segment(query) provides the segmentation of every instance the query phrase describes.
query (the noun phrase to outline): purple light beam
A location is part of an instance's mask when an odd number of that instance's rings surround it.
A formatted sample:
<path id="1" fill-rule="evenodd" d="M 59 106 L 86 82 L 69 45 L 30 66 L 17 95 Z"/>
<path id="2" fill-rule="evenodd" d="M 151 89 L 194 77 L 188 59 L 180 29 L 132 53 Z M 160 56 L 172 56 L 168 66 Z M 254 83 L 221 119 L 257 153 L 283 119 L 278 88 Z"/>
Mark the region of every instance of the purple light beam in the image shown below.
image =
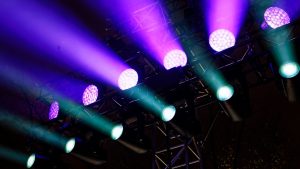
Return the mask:
<path id="1" fill-rule="evenodd" d="M 47 59 L 56 59 L 62 64 L 69 66 L 75 70 L 85 71 L 85 73 L 98 79 L 105 80 L 109 83 L 117 87 L 119 77 L 124 70 L 129 69 L 129 67 L 120 60 L 117 55 L 101 43 L 90 34 L 88 34 L 86 29 L 77 22 L 73 20 L 68 14 L 50 4 L 41 4 L 48 2 L 40 1 L 31 1 L 11 0 L 9 1 L 3 1 L 0 6 L 0 26 L 5 32 L 10 34 L 13 40 L 22 40 L 26 46 L 52 57 Z"/>
<path id="2" fill-rule="evenodd" d="M 101 3 L 89 0 L 89 5 L 99 11 L 103 11 L 107 14 L 114 19 L 114 23 L 127 23 L 125 24 L 117 25 L 125 32 L 131 35 L 132 38 L 143 48 L 156 60 L 167 69 L 180 66 L 185 66 L 187 58 L 185 54 L 182 55 L 183 50 L 181 46 L 172 30 L 169 26 L 170 23 L 168 19 L 165 11 L 159 1 L 151 0 L 111 0 L 110 3 Z M 173 51 L 182 51 L 180 54 L 169 54 Z M 173 62 L 173 65 L 168 63 Z"/>
<path id="3" fill-rule="evenodd" d="M 234 42 L 232 37 L 237 37 L 241 26 L 243 22 L 246 12 L 247 12 L 248 2 L 247 0 L 231 0 L 227 1 L 221 0 L 205 0 L 203 6 L 206 8 L 204 8 L 206 15 L 206 21 L 208 28 L 208 34 L 211 36 L 216 37 L 220 37 L 217 39 L 220 39 L 225 43 L 220 45 L 220 41 L 209 40 L 211 45 L 213 43 L 219 43 L 214 46 L 218 46 L 216 51 L 220 51 L 221 48 L 225 49 L 225 45 L 228 49 L 232 44 L 232 42 Z M 224 31 L 219 31 L 222 30 L 226 30 L 227 32 Z M 232 33 L 226 33 L 230 31 Z"/>

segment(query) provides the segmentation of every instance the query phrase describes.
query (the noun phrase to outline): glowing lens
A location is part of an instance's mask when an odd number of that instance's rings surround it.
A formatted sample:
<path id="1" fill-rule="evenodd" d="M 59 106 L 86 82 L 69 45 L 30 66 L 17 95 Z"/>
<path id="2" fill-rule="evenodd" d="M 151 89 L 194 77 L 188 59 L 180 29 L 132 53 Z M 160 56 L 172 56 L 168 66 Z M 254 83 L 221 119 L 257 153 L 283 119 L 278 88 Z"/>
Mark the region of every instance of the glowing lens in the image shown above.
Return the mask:
<path id="1" fill-rule="evenodd" d="M 122 135 L 123 131 L 123 126 L 122 125 L 118 125 L 116 126 L 112 129 L 111 136 L 112 139 L 116 140 Z"/>
<path id="2" fill-rule="evenodd" d="M 136 85 L 138 81 L 138 76 L 137 72 L 133 69 L 127 69 L 123 71 L 119 77 L 118 82 L 119 87 L 121 90 L 125 90 L 133 87 L 136 86 Z"/>
<path id="3" fill-rule="evenodd" d="M 264 16 L 265 22 L 272 28 L 274 29 L 290 23 L 290 19 L 288 14 L 282 9 L 277 7 L 270 7 L 265 11 Z"/>
<path id="4" fill-rule="evenodd" d="M 165 107 L 162 112 L 162 120 L 167 122 L 168 121 L 169 121 L 174 117 L 176 112 L 176 108 L 174 106 L 170 105 L 170 106 Z"/>
<path id="5" fill-rule="evenodd" d="M 76 142 L 74 138 L 73 138 L 71 139 L 67 142 L 67 143 L 65 147 L 65 152 L 68 153 L 69 153 L 74 149 L 75 145 Z"/>
<path id="6" fill-rule="evenodd" d="M 233 96 L 234 92 L 233 87 L 228 85 L 227 86 L 223 86 L 218 89 L 217 92 L 217 96 L 218 100 L 223 101 L 225 101 L 229 99 Z"/>
<path id="7" fill-rule="evenodd" d="M 172 68 L 179 67 L 184 67 L 186 65 L 187 61 L 187 57 L 184 51 L 176 49 L 174 50 L 170 50 L 172 51 L 168 52 L 164 58 L 164 67 L 168 70 Z"/>
<path id="8" fill-rule="evenodd" d="M 30 155 L 30 156 L 27 161 L 27 168 L 31 168 L 33 165 L 35 161 L 35 154 L 34 154 Z"/>
<path id="9" fill-rule="evenodd" d="M 290 78 L 295 77 L 299 72 L 299 68 L 300 70 L 299 64 L 295 62 L 290 62 L 292 63 L 287 63 L 283 65 L 280 66 L 279 71 L 280 75 L 285 78 Z"/>
<path id="10" fill-rule="evenodd" d="M 229 48 L 235 45 L 235 38 L 232 32 L 229 31 L 225 29 L 219 29 L 210 34 L 209 41 L 210 46 L 211 46 L 214 50 L 219 52 Z"/>

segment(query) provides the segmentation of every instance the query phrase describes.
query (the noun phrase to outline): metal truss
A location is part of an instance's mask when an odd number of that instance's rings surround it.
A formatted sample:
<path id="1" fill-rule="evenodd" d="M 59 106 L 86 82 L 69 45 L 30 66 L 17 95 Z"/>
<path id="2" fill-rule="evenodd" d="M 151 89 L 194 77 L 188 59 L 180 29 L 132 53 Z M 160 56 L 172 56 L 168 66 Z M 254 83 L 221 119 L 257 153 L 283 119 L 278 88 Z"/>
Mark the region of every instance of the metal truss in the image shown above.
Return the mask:
<path id="1" fill-rule="evenodd" d="M 153 144 L 153 163 L 152 168 L 155 169 L 170 169 L 170 168 L 174 169 L 187 168 L 185 169 L 192 168 L 198 168 L 203 169 L 201 154 L 199 146 L 200 146 L 199 142 L 197 137 L 193 136 L 188 138 L 179 134 L 174 130 L 173 130 L 169 124 L 164 123 L 160 122 L 156 122 L 154 125 Z M 156 143 L 156 137 L 161 137 L 165 139 L 163 145 Z"/>

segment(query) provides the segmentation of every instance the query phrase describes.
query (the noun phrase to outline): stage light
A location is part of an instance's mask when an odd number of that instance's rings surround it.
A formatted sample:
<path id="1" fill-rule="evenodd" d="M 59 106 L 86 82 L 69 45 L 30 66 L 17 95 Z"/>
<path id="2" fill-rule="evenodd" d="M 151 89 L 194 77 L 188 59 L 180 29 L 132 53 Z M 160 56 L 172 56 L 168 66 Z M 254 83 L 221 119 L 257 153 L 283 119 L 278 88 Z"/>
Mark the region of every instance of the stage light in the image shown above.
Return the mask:
<path id="1" fill-rule="evenodd" d="M 174 49 L 167 53 L 165 57 L 164 58 L 164 67 L 168 70 L 172 68 L 179 67 L 184 67 L 186 65 L 187 61 L 187 57 L 184 51 L 178 49 Z"/>
<path id="2" fill-rule="evenodd" d="M 161 117 L 163 121 L 167 122 L 168 121 L 169 121 L 174 117 L 176 112 L 176 108 L 174 106 L 170 105 L 170 106 L 165 107 L 162 112 L 162 117 Z"/>
<path id="3" fill-rule="evenodd" d="M 291 63 L 287 63 L 280 66 L 279 71 L 280 75 L 285 78 L 292 78 L 294 77 L 299 73 L 300 69 L 299 64 L 295 62 L 289 62 Z"/>
<path id="4" fill-rule="evenodd" d="M 123 131 L 123 126 L 121 125 L 116 125 L 112 130 L 111 134 L 111 138 L 115 140 L 116 140 L 122 135 Z"/>
<path id="5" fill-rule="evenodd" d="M 66 153 L 69 153 L 74 149 L 76 142 L 74 138 L 71 139 L 66 143 L 65 150 Z"/>
<path id="6" fill-rule="evenodd" d="M 209 43 L 212 48 L 213 49 L 218 52 L 222 51 L 231 47 L 235 45 L 235 38 L 232 32 L 229 31 L 225 29 L 218 29 L 210 34 L 209 39 Z"/>
<path id="7" fill-rule="evenodd" d="M 138 81 L 138 75 L 136 71 L 132 69 L 127 69 L 123 71 L 120 75 L 118 81 L 119 88 L 122 90 L 125 90 L 133 87 L 136 86 L 136 85 Z"/>
<path id="8" fill-rule="evenodd" d="M 0 158 L 3 158 L 8 160 L 13 161 L 22 165 L 26 166 L 27 168 L 31 168 L 33 165 L 35 161 L 35 156 L 36 155 L 32 154 L 28 157 L 28 155 L 22 152 L 17 151 L 6 147 L 2 147 L 0 144 Z"/>
<path id="9" fill-rule="evenodd" d="M 55 101 L 51 103 L 49 111 L 49 118 L 48 116 L 49 120 L 53 120 L 53 119 L 57 118 L 59 111 L 59 103 L 56 101 Z"/>
<path id="10" fill-rule="evenodd" d="M 225 85 L 227 86 L 223 86 L 218 89 L 217 90 L 216 97 L 219 99 L 217 100 L 224 101 L 225 101 L 229 99 L 233 96 L 234 92 L 233 87 L 229 85 Z"/>
<path id="11" fill-rule="evenodd" d="M 175 67 L 184 66 L 186 62 L 185 54 L 181 52 L 178 53 L 179 50 L 175 52 L 169 53 L 171 50 L 178 49 L 182 49 L 181 44 L 175 33 L 175 30 L 173 30 L 169 23 L 168 15 L 166 15 L 166 10 L 162 2 L 155 0 L 141 0 L 137 1 L 131 0 L 111 0 L 110 3 L 105 3 L 101 1 L 93 1 L 87 0 L 86 3 L 94 9 L 96 13 L 100 12 L 100 16 L 102 12 L 106 13 L 112 20 L 111 24 L 116 24 L 119 28 L 131 37 L 139 47 L 144 49 L 150 56 L 167 69 L 170 69 Z M 126 24 L 123 22 L 125 18 L 129 19 L 131 18 L 133 19 L 131 24 Z M 117 24 L 118 23 L 123 23 L 125 24 Z"/>
<path id="12" fill-rule="evenodd" d="M 35 161 L 35 154 L 34 154 L 30 155 L 30 156 L 27 161 L 27 168 L 31 168 L 33 165 Z"/>
<path id="13" fill-rule="evenodd" d="M 272 28 L 274 29 L 290 23 L 290 19 L 288 14 L 283 9 L 276 7 L 270 7 L 265 11 L 264 16 L 265 22 Z M 291 5 L 293 5 L 292 3 Z"/>
<path id="14" fill-rule="evenodd" d="M 98 88 L 94 85 L 89 85 L 84 91 L 82 97 L 82 101 L 83 105 L 87 106 L 88 105 L 92 104 L 93 103 L 97 100 L 98 96 Z"/>
<path id="15" fill-rule="evenodd" d="M 64 151 L 68 152 L 70 151 L 75 140 L 70 140 L 67 138 L 59 134 L 49 130 L 46 128 L 37 124 L 18 117 L 10 113 L 2 112 L 4 113 L 0 113 L 0 121 L 1 123 L 6 122 L 7 127 L 8 127 L 17 131 L 25 135 L 27 135 L 36 139 L 44 142 L 54 146 Z"/>

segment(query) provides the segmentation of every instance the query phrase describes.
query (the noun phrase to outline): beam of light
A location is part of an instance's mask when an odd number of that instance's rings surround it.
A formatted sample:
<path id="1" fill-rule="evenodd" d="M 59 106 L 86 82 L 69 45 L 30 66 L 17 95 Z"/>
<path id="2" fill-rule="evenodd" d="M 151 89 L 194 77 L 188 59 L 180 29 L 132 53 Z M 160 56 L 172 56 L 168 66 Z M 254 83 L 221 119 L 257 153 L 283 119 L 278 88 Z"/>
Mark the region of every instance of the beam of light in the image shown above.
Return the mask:
<path id="1" fill-rule="evenodd" d="M 66 138 L 50 131 L 37 124 L 32 123 L 24 119 L 22 119 L 14 115 L 7 113 L 1 113 L 0 115 L 0 119 L 1 123 L 25 135 L 29 135 L 47 143 L 55 146 L 63 150 L 66 150 L 67 143 L 70 141 Z M 68 153 L 72 150 L 67 150 L 69 151 L 64 151 Z"/>
<path id="2" fill-rule="evenodd" d="M 43 89 L 56 96 L 56 97 L 59 102 L 60 110 L 67 115 L 78 120 L 102 133 L 106 134 L 115 140 L 119 138 L 122 134 L 123 130 L 122 129 L 122 125 L 114 123 L 102 116 L 97 114 L 97 113 L 90 110 L 84 109 L 81 105 L 76 102 L 74 102 L 72 98 L 69 98 L 52 88 L 47 88 Z M 32 84 L 43 83 L 26 72 L 17 70 L 16 68 L 8 65 L 6 65 L 5 71 L 0 71 L 0 76 L 3 80 L 16 83 L 22 86 L 26 92 L 32 95 L 36 95 L 35 91 L 32 90 Z M 47 132 L 42 128 L 38 126 L 30 126 L 25 121 L 23 124 L 24 125 L 23 129 L 19 127 L 17 128 L 21 130 L 21 132 L 25 132 L 24 127 L 28 127 L 27 131 L 31 131 L 37 134 L 41 134 L 40 138 L 51 143 L 53 142 L 62 148 L 67 152 L 69 152 L 70 148 L 73 143 L 72 139 L 68 140 L 62 138 L 54 133 Z M 23 75 L 27 77 L 22 82 L 18 79 L 22 79 Z M 8 118 L 13 121 L 14 121 L 9 115 Z M 21 126 L 17 124 L 11 127 L 17 126 Z M 12 123 L 10 124 L 14 124 L 16 123 Z"/>
<path id="3" fill-rule="evenodd" d="M 131 89 L 124 94 L 126 94 L 130 97 L 131 97 L 139 101 L 138 103 L 152 113 L 154 113 L 157 117 L 166 122 L 172 120 L 176 113 L 176 108 L 173 106 L 168 104 L 162 99 L 157 96 L 151 91 L 144 86 L 139 85 L 134 88 Z"/>
<path id="4" fill-rule="evenodd" d="M 290 23 L 290 18 L 287 12 L 280 8 L 276 7 L 270 7 L 268 8 L 267 8 L 264 14 L 264 18 L 266 23 L 272 28 L 274 29 L 285 25 Z"/>
<path id="5" fill-rule="evenodd" d="M 233 34 L 229 31 L 225 29 L 218 29 L 210 34 L 209 39 L 209 43 L 212 49 L 213 49 L 218 52 L 219 52 L 234 46 L 235 44 L 235 38 Z"/>
<path id="6" fill-rule="evenodd" d="M 24 153 L 16 151 L 6 147 L 0 146 L 0 157 L 4 158 L 8 160 L 13 161 L 22 165 L 26 166 L 27 168 L 31 168 L 33 165 L 35 161 L 35 154 L 28 155 Z"/>
<path id="7" fill-rule="evenodd" d="M 22 41 L 28 48 L 32 48 L 48 56 L 52 56 L 48 60 L 59 60 L 59 62 L 75 70 L 79 69 L 88 75 L 106 81 L 114 86 L 118 87 L 118 80 L 124 70 L 130 69 L 129 67 L 120 60 L 117 55 L 93 37 L 86 29 L 61 10 L 57 8 L 51 9 L 55 6 L 44 1 L 28 1 L 24 2 L 19 0 L 12 0 L 1 3 L 0 10 L 0 16 L 2 32 L 10 35 L 12 39 L 15 38 Z M 10 16 L 8 20 L 7 16 Z"/>
<path id="8" fill-rule="evenodd" d="M 271 51 L 273 55 L 274 59 L 276 63 L 279 68 L 279 74 L 284 78 L 292 78 L 299 74 L 299 64 L 295 56 L 295 49 L 292 41 L 287 40 L 291 32 L 290 28 L 284 28 L 277 30 L 275 28 L 282 26 L 287 24 L 299 16 L 300 10 L 300 5 L 294 5 L 294 0 L 279 0 L 275 2 L 268 2 L 268 7 L 263 7 L 258 4 L 257 3 L 255 7 L 257 11 L 263 11 L 264 15 L 265 23 L 261 24 L 268 24 L 270 27 L 276 30 L 266 31 L 264 32 L 264 36 L 271 42 L 274 44 L 271 47 Z M 257 19 L 259 20 L 261 16 L 257 15 Z"/>
<path id="9" fill-rule="evenodd" d="M 199 46 L 197 44 L 197 49 L 199 52 L 199 54 L 194 54 L 196 55 L 191 54 L 191 59 L 194 60 L 191 64 L 193 69 L 196 74 L 210 89 L 215 97 L 219 100 L 222 101 L 226 101 L 230 99 L 233 96 L 234 92 L 234 88 L 227 82 L 222 74 L 210 61 L 209 57 L 204 55 L 200 56 L 204 58 L 199 59 L 199 55 L 203 53 L 203 49 Z M 196 44 L 194 39 L 191 39 L 189 45 L 194 44 Z"/>
<path id="10" fill-rule="evenodd" d="M 214 50 L 219 51 L 224 50 L 235 45 L 235 37 L 237 37 L 241 26 L 243 22 L 247 9 L 248 4 L 247 0 L 232 0 L 228 1 L 218 0 L 204 0 L 204 8 L 206 16 L 206 21 L 208 28 L 208 34 L 210 35 L 210 39 L 209 39 L 211 46 Z M 213 44 L 218 43 L 217 46 Z"/>
<path id="11" fill-rule="evenodd" d="M 226 82 L 226 81 L 220 72 L 213 66 L 210 66 L 212 67 L 202 70 L 204 69 L 200 68 L 195 69 L 197 73 L 198 74 L 202 77 L 205 82 L 211 89 L 214 93 L 217 99 L 221 101 L 225 101 L 230 99 L 233 95 L 234 94 L 234 90 L 232 86 Z"/>
<path id="12" fill-rule="evenodd" d="M 116 140 L 122 135 L 123 131 L 123 126 L 120 124 L 116 124 L 112 122 L 104 117 L 93 111 L 92 110 L 84 109 L 79 105 L 73 102 L 67 98 L 61 97 L 60 99 L 62 107 L 64 113 L 69 116 L 77 119 L 81 122 L 90 127 L 95 129 L 100 132 L 109 136 L 114 140 Z"/>
<path id="13" fill-rule="evenodd" d="M 147 51 L 147 53 L 155 59 L 162 65 L 167 69 L 178 67 L 182 67 L 186 65 L 187 61 L 187 57 L 172 30 L 169 26 L 169 22 L 165 11 L 163 7 L 159 1 L 153 0 L 113 0 L 109 3 L 103 2 L 97 2 L 89 0 L 85 2 L 100 13 L 104 11 L 104 12 L 111 17 L 115 21 L 112 23 L 125 23 L 122 25 L 118 25 L 122 30 L 130 35 L 137 43 L 139 45 Z"/>
<path id="14" fill-rule="evenodd" d="M 96 102 L 96 101 L 98 97 L 98 88 L 94 85 L 90 85 L 88 86 L 87 86 L 83 93 L 82 98 L 82 102 L 84 106 L 89 105 L 95 102 Z"/>
<path id="15" fill-rule="evenodd" d="M 49 113 L 47 114 L 49 114 L 48 118 L 50 119 L 48 120 L 52 120 L 57 118 L 59 113 L 59 103 L 56 101 L 55 101 L 51 103 L 50 106 Z"/>
<path id="16" fill-rule="evenodd" d="M 121 135 L 123 131 L 121 129 L 123 125 L 116 124 L 105 118 L 95 112 L 85 109 L 77 102 L 75 102 L 73 98 L 69 98 L 59 91 L 55 90 L 57 88 L 47 88 L 45 84 L 38 79 L 39 78 L 32 77 L 30 73 L 16 69 L 16 67 L 12 65 L 6 64 L 5 68 L 0 73 L 0 78 L 6 81 L 11 82 L 17 83 L 17 84 L 22 86 L 26 92 L 35 97 L 36 93 L 32 88 L 32 84 L 39 84 L 46 87 L 44 88 L 48 93 L 52 93 L 58 101 L 61 112 L 73 118 L 78 119 L 85 124 L 95 129 L 100 132 L 105 134 L 109 136 L 114 140 L 118 139 Z M 37 126 L 34 132 L 46 133 L 46 136 L 42 134 L 43 138 L 45 137 L 51 141 L 58 142 L 59 140 L 58 136 L 54 134 L 50 133 L 48 135 L 45 130 L 44 132 Z M 67 152 L 71 146 L 67 146 L 66 144 L 70 145 L 73 142 L 67 142 L 70 140 L 65 140 L 65 145 L 60 147 L 64 148 Z M 25 79 L 22 81 L 18 80 L 20 79 Z M 29 125 L 25 125 L 26 128 Z M 26 79 L 23 78 L 25 75 Z M 49 135 L 50 138 L 47 137 Z"/>
<path id="17" fill-rule="evenodd" d="M 93 103 L 97 100 L 99 93 L 97 86 L 81 80 L 75 79 L 77 78 L 69 77 L 73 74 L 64 75 L 66 74 L 60 74 L 52 70 L 45 68 L 42 66 L 31 63 L 27 63 L 21 60 L 15 59 L 19 57 L 14 55 L 0 54 L 0 58 L 3 66 L 8 65 L 12 65 L 29 74 L 38 81 L 44 83 L 42 84 L 53 90 L 58 91 L 62 95 L 70 99 L 79 104 L 82 104 L 86 106 Z M 59 103 L 55 100 L 55 96 L 50 93 L 52 97 L 43 102 L 49 102 L 50 107 L 49 112 L 49 120 L 56 118 L 59 112 Z M 20 83 L 20 79 L 15 78 L 16 83 Z M 8 76 L 10 73 L 10 71 L 6 71 Z M 10 79 L 13 80 L 15 79 Z"/>
<path id="18" fill-rule="evenodd" d="M 90 84 L 86 82 L 82 81 L 63 75 L 55 74 L 48 71 L 43 71 L 44 75 L 51 74 L 55 77 L 55 82 L 48 84 L 47 87 L 54 90 L 59 92 L 62 95 L 72 100 L 78 104 L 81 104 L 85 106 L 89 105 L 97 101 L 99 93 L 97 86 Z"/>
<path id="19" fill-rule="evenodd" d="M 275 32 L 272 34 L 266 34 L 267 37 L 272 40 L 279 45 L 273 45 L 272 48 L 271 52 L 273 53 L 273 56 L 279 68 L 279 74 L 284 78 L 292 78 L 299 74 L 299 70 L 300 68 L 295 55 L 295 51 L 294 46 L 292 41 L 290 41 L 282 42 L 282 37 L 284 37 L 288 34 L 289 30 L 283 29 L 284 30 L 280 30 L 280 32 Z"/>

